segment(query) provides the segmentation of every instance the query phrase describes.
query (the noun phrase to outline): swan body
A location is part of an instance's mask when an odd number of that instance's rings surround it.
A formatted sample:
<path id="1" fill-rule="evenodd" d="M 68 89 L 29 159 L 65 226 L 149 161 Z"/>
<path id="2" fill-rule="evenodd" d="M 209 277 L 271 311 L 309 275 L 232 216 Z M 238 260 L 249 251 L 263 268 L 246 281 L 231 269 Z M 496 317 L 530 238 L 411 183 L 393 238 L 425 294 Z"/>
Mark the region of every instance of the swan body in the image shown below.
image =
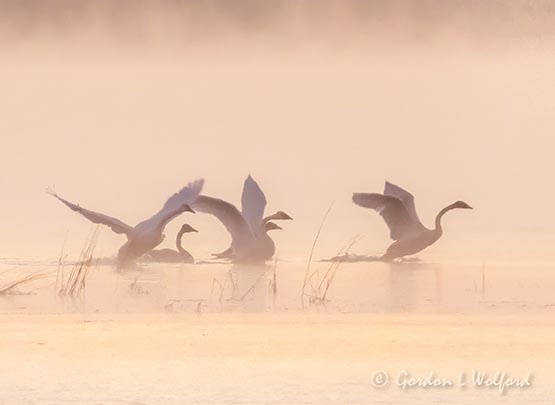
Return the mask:
<path id="1" fill-rule="evenodd" d="M 231 247 L 221 253 L 213 254 L 213 258 L 221 258 L 234 259 L 234 251 L 232 247 Z M 266 232 L 273 230 L 282 230 L 282 228 L 276 224 L 269 221 L 265 223 L 265 228 Z M 273 240 L 269 239 L 271 240 L 264 243 L 267 245 L 268 251 L 273 250 L 271 254 L 272 256 L 275 252 L 275 246 Z M 273 244 L 273 249 L 271 248 Z M 261 255 L 264 256 L 264 254 Z"/>
<path id="2" fill-rule="evenodd" d="M 441 223 L 442 217 L 448 212 L 454 209 L 473 209 L 468 204 L 462 201 L 458 201 L 445 207 L 437 214 L 434 229 L 429 229 L 423 226 L 418 217 L 415 207 L 413 195 L 392 183 L 386 182 L 383 194 L 373 193 L 353 193 L 353 202 L 360 206 L 376 210 L 383 218 L 390 230 L 390 238 L 395 241 L 388 248 L 382 259 L 388 261 L 420 252 L 437 241 L 443 234 Z"/>
<path id="3" fill-rule="evenodd" d="M 253 178 L 249 175 L 245 181 L 241 200 L 242 204 L 241 212 L 232 204 L 223 200 L 203 195 L 198 196 L 193 206 L 194 210 L 216 216 L 230 233 L 232 240 L 230 248 L 223 252 L 214 256 L 218 258 L 229 258 L 235 261 L 262 261 L 270 259 L 275 254 L 275 245 L 267 232 L 274 229 L 282 229 L 271 220 L 292 219 L 289 215 L 279 211 L 272 215 L 264 217 L 264 213 L 267 202 L 264 194 Z"/>
<path id="4" fill-rule="evenodd" d="M 188 224 L 184 224 L 181 228 L 177 235 L 176 240 L 176 244 L 177 250 L 169 249 L 165 249 L 153 250 L 149 252 L 146 256 L 148 260 L 153 261 L 159 262 L 180 263 L 194 263 L 194 259 L 192 255 L 182 247 L 182 238 L 185 233 L 198 232 L 198 231 Z"/>
<path id="5" fill-rule="evenodd" d="M 190 206 L 195 200 L 201 191 L 205 180 L 200 179 L 189 184 L 176 193 L 168 199 L 160 211 L 148 219 L 141 222 L 134 227 L 130 226 L 116 218 L 86 209 L 64 199 L 54 192 L 49 190 L 50 194 L 72 210 L 82 215 L 93 223 L 105 225 L 109 227 L 117 234 L 124 234 L 127 238 L 127 242 L 119 249 L 117 259 L 117 266 L 121 268 L 133 263 L 135 259 L 159 245 L 164 239 L 163 231 L 168 223 L 183 212 L 194 212 Z"/>

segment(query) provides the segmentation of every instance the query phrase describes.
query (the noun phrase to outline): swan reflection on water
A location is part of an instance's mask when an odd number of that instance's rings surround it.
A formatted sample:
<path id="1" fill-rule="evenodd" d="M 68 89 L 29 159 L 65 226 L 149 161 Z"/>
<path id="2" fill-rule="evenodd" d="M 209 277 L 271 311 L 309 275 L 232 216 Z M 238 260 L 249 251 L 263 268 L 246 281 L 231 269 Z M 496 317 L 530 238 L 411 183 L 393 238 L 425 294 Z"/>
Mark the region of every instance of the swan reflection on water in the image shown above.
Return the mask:
<path id="1" fill-rule="evenodd" d="M 443 268 L 441 264 L 435 263 L 411 262 L 392 262 L 387 264 L 389 270 L 387 273 L 387 296 L 389 299 L 384 309 L 387 312 L 410 312 L 413 310 L 419 310 L 423 308 L 429 308 L 440 309 L 442 302 L 442 280 Z"/>
<path id="2" fill-rule="evenodd" d="M 233 264 L 227 272 L 223 281 L 215 279 L 214 284 L 219 288 L 212 288 L 211 300 L 218 302 L 227 309 L 238 309 L 248 312 L 260 312 L 268 310 L 273 304 L 276 290 L 275 279 L 275 265 L 264 263 L 266 264 Z"/>
<path id="3" fill-rule="evenodd" d="M 440 264 L 415 262 L 382 263 L 345 264 L 339 269 L 327 300 L 316 305 L 309 305 L 308 309 L 350 312 L 394 313 L 427 311 L 441 308 L 443 299 L 443 269 Z M 271 310 L 299 309 L 300 288 L 302 284 L 302 267 L 267 264 L 256 265 L 234 264 L 226 272 L 215 279 L 211 295 L 211 302 L 220 310 L 236 310 L 248 312 L 261 312 Z M 327 271 L 325 267 L 320 270 L 321 275 Z"/>

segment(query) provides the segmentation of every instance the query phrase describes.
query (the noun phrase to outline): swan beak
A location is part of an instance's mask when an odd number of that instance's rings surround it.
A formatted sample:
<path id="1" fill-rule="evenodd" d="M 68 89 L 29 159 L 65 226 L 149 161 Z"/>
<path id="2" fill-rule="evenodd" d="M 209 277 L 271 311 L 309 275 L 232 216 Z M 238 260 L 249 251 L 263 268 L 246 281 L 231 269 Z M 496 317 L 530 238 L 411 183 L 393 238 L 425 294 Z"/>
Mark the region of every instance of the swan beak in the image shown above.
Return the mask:
<path id="1" fill-rule="evenodd" d="M 470 205 L 463 201 L 457 201 L 454 205 L 455 207 L 465 209 L 474 209 Z"/>
<path id="2" fill-rule="evenodd" d="M 184 212 L 186 212 L 196 213 L 189 205 L 185 204 L 184 206 L 184 209 L 185 207 Z"/>
<path id="3" fill-rule="evenodd" d="M 287 214 L 283 212 L 282 213 L 283 217 L 281 218 L 284 220 L 293 220 L 293 218 Z"/>
<path id="4" fill-rule="evenodd" d="M 196 233 L 200 232 L 194 228 L 191 227 L 190 230 L 190 232 L 198 232 Z"/>

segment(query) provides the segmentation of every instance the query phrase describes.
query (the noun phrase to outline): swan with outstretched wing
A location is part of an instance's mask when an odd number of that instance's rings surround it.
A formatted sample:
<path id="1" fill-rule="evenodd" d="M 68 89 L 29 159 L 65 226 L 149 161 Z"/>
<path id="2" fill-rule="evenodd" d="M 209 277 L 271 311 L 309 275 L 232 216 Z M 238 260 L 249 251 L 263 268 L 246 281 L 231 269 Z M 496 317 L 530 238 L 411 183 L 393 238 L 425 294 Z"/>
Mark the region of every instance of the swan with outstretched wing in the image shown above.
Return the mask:
<path id="1" fill-rule="evenodd" d="M 264 218 L 264 213 L 267 203 L 266 197 L 259 186 L 249 174 L 244 183 L 241 199 L 241 214 L 249 226 L 252 232 L 261 231 Z"/>
<path id="2" fill-rule="evenodd" d="M 231 247 L 225 251 L 214 256 L 218 258 L 228 258 L 237 261 L 254 261 L 270 259 L 275 252 L 275 246 L 273 241 L 266 232 L 270 230 L 281 228 L 270 221 L 292 219 L 290 216 L 281 211 L 264 218 L 264 213 L 267 202 L 264 194 L 253 178 L 249 175 L 245 180 L 241 200 L 242 208 L 240 212 L 237 207 L 230 203 L 220 199 L 202 195 L 198 197 L 192 207 L 197 211 L 213 215 L 221 221 L 231 236 Z"/>
<path id="3" fill-rule="evenodd" d="M 468 204 L 462 201 L 458 201 L 442 209 L 436 216 L 434 229 L 429 229 L 423 226 L 418 217 L 415 207 L 413 195 L 400 187 L 386 181 L 383 194 L 375 193 L 353 193 L 353 203 L 362 207 L 373 209 L 381 215 L 390 230 L 390 238 L 396 242 L 391 244 L 382 258 L 387 261 L 417 253 L 434 243 L 441 237 L 443 232 L 441 224 L 441 220 L 444 214 L 453 209 L 473 209 Z"/>
<path id="4" fill-rule="evenodd" d="M 168 223 L 183 212 L 194 212 L 191 207 L 203 188 L 204 180 L 200 179 L 190 183 L 168 199 L 160 211 L 148 219 L 140 223 L 133 227 L 116 218 L 104 214 L 89 210 L 66 200 L 50 189 L 46 191 L 56 198 L 72 210 L 82 215 L 93 223 L 105 225 L 118 234 L 125 234 L 127 238 L 127 242 L 118 250 L 118 267 L 124 267 L 134 262 L 134 260 L 157 246 L 163 241 L 164 237 L 163 231 Z"/>

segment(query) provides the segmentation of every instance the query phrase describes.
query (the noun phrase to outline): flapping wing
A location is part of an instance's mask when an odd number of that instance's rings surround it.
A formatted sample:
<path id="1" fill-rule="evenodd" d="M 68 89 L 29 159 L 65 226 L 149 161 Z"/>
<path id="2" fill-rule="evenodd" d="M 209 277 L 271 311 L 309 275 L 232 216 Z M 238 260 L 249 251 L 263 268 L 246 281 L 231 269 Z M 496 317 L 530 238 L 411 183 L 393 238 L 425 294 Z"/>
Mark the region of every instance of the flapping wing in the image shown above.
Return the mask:
<path id="1" fill-rule="evenodd" d="M 204 179 L 198 179 L 184 187 L 178 192 L 173 195 L 167 200 L 162 209 L 160 213 L 175 211 L 175 210 L 180 208 L 183 204 L 192 205 L 202 190 L 204 183 Z"/>
<path id="2" fill-rule="evenodd" d="M 261 228 L 265 209 L 267 202 L 263 192 L 259 186 L 250 175 L 245 180 L 241 199 L 242 207 L 242 215 L 254 233 Z"/>
<path id="3" fill-rule="evenodd" d="M 249 243 L 253 237 L 250 227 L 239 211 L 234 205 L 223 200 L 211 197 L 200 195 L 196 200 L 192 206 L 196 211 L 213 215 L 220 220 L 232 237 L 232 246 L 235 247 L 239 246 L 244 243 Z"/>
<path id="4" fill-rule="evenodd" d="M 419 224 L 421 224 L 419 219 L 415 208 L 414 197 L 411 193 L 405 190 L 398 186 L 386 181 L 384 189 L 384 195 L 394 197 L 400 200 L 404 205 L 413 221 Z"/>
<path id="5" fill-rule="evenodd" d="M 141 232 L 161 227 L 164 228 L 167 223 L 177 216 L 184 212 L 184 205 L 192 206 L 192 205 L 202 190 L 204 183 L 204 179 L 199 179 L 190 183 L 179 191 L 171 196 L 166 202 L 161 210 L 156 214 L 147 220 L 142 222 L 136 226 L 136 229 Z"/>
<path id="6" fill-rule="evenodd" d="M 72 210 L 79 213 L 89 220 L 94 223 L 99 224 L 105 225 L 111 228 L 114 232 L 118 234 L 122 234 L 131 235 L 133 231 L 132 227 L 115 218 L 83 208 L 76 204 L 70 202 L 62 198 L 56 193 L 52 191 L 46 191 L 51 195 L 60 201 Z"/>
<path id="7" fill-rule="evenodd" d="M 382 216 L 390 230 L 390 238 L 394 240 L 398 240 L 411 233 L 415 230 L 415 224 L 402 201 L 395 197 L 374 193 L 353 193 L 353 202 L 362 207 L 374 209 Z"/>

